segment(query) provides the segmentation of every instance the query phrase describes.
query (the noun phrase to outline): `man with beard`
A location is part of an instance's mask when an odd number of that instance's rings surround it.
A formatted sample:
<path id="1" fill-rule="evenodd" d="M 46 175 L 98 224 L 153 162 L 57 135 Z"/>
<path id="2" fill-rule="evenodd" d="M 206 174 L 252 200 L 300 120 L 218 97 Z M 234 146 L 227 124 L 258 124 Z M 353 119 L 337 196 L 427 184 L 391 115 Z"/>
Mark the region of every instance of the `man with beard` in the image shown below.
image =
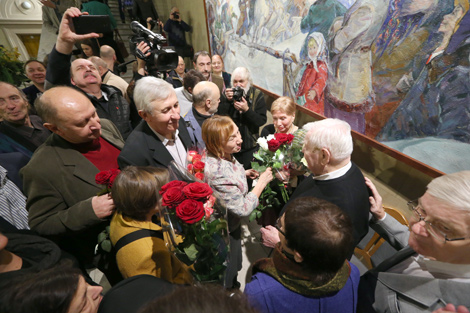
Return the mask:
<path id="1" fill-rule="evenodd" d="M 143 120 L 131 133 L 118 159 L 119 166 L 123 170 L 127 165 L 144 166 L 167 167 L 173 161 L 186 168 L 187 149 L 191 147 L 191 139 L 185 126 L 184 122 L 180 122 L 180 109 L 177 97 L 173 88 L 169 83 L 161 79 L 151 76 L 147 76 L 137 81 L 134 91 L 134 99 L 140 116 Z"/>
<path id="2" fill-rule="evenodd" d="M 99 71 L 91 61 L 84 59 L 79 59 L 75 60 L 70 64 L 71 55 L 75 42 L 88 38 L 95 38 L 99 35 L 94 33 L 79 35 L 72 31 L 70 27 L 73 18 L 83 15 L 77 8 L 69 8 L 64 14 L 60 27 L 56 44 L 49 56 L 48 68 L 46 76 L 46 89 L 50 88 L 54 85 L 71 85 L 84 93 L 95 107 L 99 116 L 110 120 L 116 125 L 125 140 L 131 131 L 130 116 L 130 108 L 128 103 L 124 98 L 120 90 L 112 86 L 103 84 Z"/>
<path id="3" fill-rule="evenodd" d="M 194 68 L 200 72 L 204 77 L 207 81 L 214 82 L 221 91 L 223 90 L 224 85 L 223 78 L 216 76 L 212 75 L 211 72 L 212 68 L 212 64 L 211 57 L 207 51 L 199 51 L 195 53 L 193 60 L 193 64 Z"/>
<path id="4" fill-rule="evenodd" d="M 250 169 L 253 154 L 257 148 L 256 141 L 259 135 L 259 128 L 266 123 L 267 119 L 266 112 L 266 105 L 264 95 L 258 90 L 251 85 L 253 84 L 251 74 L 247 68 L 243 67 L 237 67 L 232 74 L 232 84 L 233 88 L 229 88 L 225 90 L 225 96 L 219 110 L 219 114 L 223 115 L 225 114 L 230 116 L 234 122 L 239 128 L 243 141 L 241 151 L 233 155 L 243 165 L 245 169 Z M 239 99 L 234 99 L 234 89 L 238 87 L 242 89 L 244 95 Z"/>

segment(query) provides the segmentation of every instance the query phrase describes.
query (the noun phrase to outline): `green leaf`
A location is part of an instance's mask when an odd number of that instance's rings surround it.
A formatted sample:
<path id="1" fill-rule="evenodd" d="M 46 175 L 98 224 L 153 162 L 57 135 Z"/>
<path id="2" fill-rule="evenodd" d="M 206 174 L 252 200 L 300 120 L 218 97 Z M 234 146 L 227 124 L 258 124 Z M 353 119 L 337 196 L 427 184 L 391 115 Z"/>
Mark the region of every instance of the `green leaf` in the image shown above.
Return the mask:
<path id="1" fill-rule="evenodd" d="M 110 240 L 104 240 L 101 244 L 101 248 L 105 251 L 109 253 L 110 253 L 112 248 L 112 244 L 111 244 Z"/>
<path id="2" fill-rule="evenodd" d="M 254 212 L 253 210 L 249 216 L 249 221 L 251 222 L 255 220 L 256 219 L 257 213 L 258 212 L 255 208 Z"/>
<path id="3" fill-rule="evenodd" d="M 282 168 L 282 163 L 280 162 L 275 162 L 272 167 L 275 169 L 279 169 Z"/>
<path id="4" fill-rule="evenodd" d="M 256 170 L 254 171 L 262 172 L 266 171 L 266 166 L 258 164 L 257 162 L 253 162 L 251 163 L 252 165 L 252 169 Z"/>
<path id="5" fill-rule="evenodd" d="M 260 161 L 264 161 L 263 158 L 258 154 L 260 153 L 256 153 L 252 155 L 254 156 L 253 157 L 258 160 Z"/>
<path id="6" fill-rule="evenodd" d="M 98 244 L 102 243 L 107 237 L 107 234 L 105 232 L 101 232 L 100 234 L 99 232 L 98 239 Z"/>
<path id="7" fill-rule="evenodd" d="M 188 256 L 189 260 L 193 261 L 196 260 L 198 252 L 198 251 L 195 245 L 193 244 L 192 244 L 188 247 L 184 248 L 184 251 L 187 256 Z"/>

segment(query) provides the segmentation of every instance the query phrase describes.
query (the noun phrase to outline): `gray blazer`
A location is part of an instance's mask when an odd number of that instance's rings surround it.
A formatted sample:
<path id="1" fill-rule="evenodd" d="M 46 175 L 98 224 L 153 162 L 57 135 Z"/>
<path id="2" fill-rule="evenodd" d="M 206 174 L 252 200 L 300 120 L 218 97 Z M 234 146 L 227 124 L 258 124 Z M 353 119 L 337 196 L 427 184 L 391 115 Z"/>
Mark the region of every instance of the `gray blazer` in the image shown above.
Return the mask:
<path id="1" fill-rule="evenodd" d="M 470 307 L 470 284 L 441 279 L 429 278 L 386 272 L 392 267 L 412 256 L 416 254 L 408 245 L 391 257 L 363 275 L 359 284 L 358 313 L 383 312 L 397 313 L 400 312 L 412 313 L 425 312 L 432 312 L 437 309 L 443 307 L 448 303 Z M 387 216 L 385 220 L 381 222 L 377 222 L 370 226 L 384 237 L 394 248 L 399 248 L 407 244 L 409 233 L 408 228 L 391 217 Z M 396 236 L 392 236 L 395 231 Z"/>

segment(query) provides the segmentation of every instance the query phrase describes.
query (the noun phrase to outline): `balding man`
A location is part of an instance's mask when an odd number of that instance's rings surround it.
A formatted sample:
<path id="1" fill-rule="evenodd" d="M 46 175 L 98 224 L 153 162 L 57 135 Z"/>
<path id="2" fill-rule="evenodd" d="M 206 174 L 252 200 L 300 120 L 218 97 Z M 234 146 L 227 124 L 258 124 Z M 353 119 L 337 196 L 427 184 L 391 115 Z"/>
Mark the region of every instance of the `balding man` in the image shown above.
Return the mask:
<path id="1" fill-rule="evenodd" d="M 174 161 L 181 166 L 186 167 L 187 150 L 191 147 L 191 139 L 183 122 L 180 122 L 180 109 L 177 97 L 173 88 L 169 83 L 161 79 L 151 76 L 147 76 L 137 81 L 134 91 L 134 98 L 139 114 L 143 120 L 133 131 L 129 137 L 118 159 L 121 169 L 129 165 L 143 166 L 168 167 L 171 161 Z"/>
<path id="2" fill-rule="evenodd" d="M 55 241 L 60 247 L 76 256 L 82 266 L 91 266 L 98 233 L 103 229 L 103 223 L 114 211 L 114 205 L 110 195 L 96 196 L 103 187 L 95 183 L 95 175 L 101 171 L 118 168 L 117 158 L 124 143 L 122 137 L 114 124 L 107 120 L 99 118 L 95 108 L 84 94 L 71 87 L 55 87 L 45 92 L 37 101 L 37 109 L 44 121 L 44 126 L 53 133 L 41 147 L 37 149 L 30 161 L 21 171 L 24 184 L 24 191 L 27 197 L 27 208 L 29 212 L 29 223 L 32 230 Z"/>
<path id="3" fill-rule="evenodd" d="M 398 222 L 383 211 L 381 198 L 372 184 L 368 182 L 373 192 L 371 199 L 373 218 L 371 227 L 378 231 L 394 247 L 401 250 L 361 277 L 359 292 L 358 312 L 397 312 L 397 308 L 402 312 L 412 313 L 419 312 L 432 312 L 451 303 L 460 306 L 470 307 L 469 291 L 470 287 L 470 170 L 437 177 L 431 181 L 422 197 L 408 202 L 408 207 L 412 214 L 409 229 Z M 447 308 L 449 312 L 469 312 L 462 309 L 457 311 Z"/>
<path id="4" fill-rule="evenodd" d="M 116 57 L 115 51 L 111 46 L 107 45 L 102 45 L 100 48 L 100 58 L 107 63 L 107 68 L 113 71 L 114 72 L 115 67 L 117 58 Z M 115 73 L 118 74 L 120 73 Z"/>
<path id="5" fill-rule="evenodd" d="M 220 101 L 220 91 L 216 84 L 205 81 L 201 81 L 193 88 L 193 108 L 185 115 L 184 120 L 193 144 L 201 154 L 205 148 L 205 144 L 202 138 L 202 126 L 203 122 L 217 112 Z"/>
<path id="6" fill-rule="evenodd" d="M 185 68 L 185 64 L 183 59 L 180 55 L 178 58 L 178 66 L 174 69 L 169 72 L 166 81 L 173 85 L 175 89 L 183 86 L 183 77 L 186 71 Z"/>
<path id="7" fill-rule="evenodd" d="M 77 8 L 69 8 L 64 14 L 62 19 L 56 44 L 50 53 L 46 78 L 46 89 L 50 88 L 54 85 L 71 85 L 81 91 L 87 96 L 94 106 L 99 116 L 111 120 L 116 126 L 125 139 L 131 133 L 130 110 L 129 104 L 123 96 L 120 90 L 112 86 L 107 85 L 103 83 L 99 71 L 91 61 L 84 59 L 79 59 L 75 60 L 70 64 L 71 55 L 75 42 L 88 38 L 96 38 L 99 34 L 93 33 L 83 35 L 79 35 L 72 31 L 69 26 L 74 18 L 83 15 Z"/>
<path id="8" fill-rule="evenodd" d="M 175 89 L 176 96 L 177 96 L 180 108 L 180 115 L 184 117 L 187 113 L 191 110 L 193 102 L 193 95 L 192 95 L 194 87 L 201 81 L 205 81 L 204 77 L 201 73 L 196 70 L 192 69 L 185 73 L 183 79 L 183 86 Z"/>
<path id="9" fill-rule="evenodd" d="M 325 200 L 337 205 L 341 209 L 351 218 L 353 225 L 354 248 L 368 232 L 369 210 L 369 193 L 360 169 L 351 161 L 351 155 L 353 148 L 351 129 L 348 123 L 337 119 L 326 119 L 310 123 L 305 139 L 303 151 L 308 167 L 312 174 L 302 181 L 290 198 L 289 203 L 297 198 L 311 196 Z M 264 244 L 272 246 L 279 241 L 278 231 L 272 225 L 261 229 Z M 352 257 L 353 249 L 349 253 L 348 258 Z M 281 212 L 282 216 L 287 205 Z"/>
<path id="10" fill-rule="evenodd" d="M 102 82 L 107 85 L 115 87 L 119 89 L 124 97 L 124 98 L 128 99 L 127 94 L 127 89 L 129 84 L 123 79 L 117 75 L 112 72 L 108 67 L 107 63 L 101 58 L 96 56 L 93 56 L 88 58 L 95 66 L 98 70 L 101 76 Z"/>

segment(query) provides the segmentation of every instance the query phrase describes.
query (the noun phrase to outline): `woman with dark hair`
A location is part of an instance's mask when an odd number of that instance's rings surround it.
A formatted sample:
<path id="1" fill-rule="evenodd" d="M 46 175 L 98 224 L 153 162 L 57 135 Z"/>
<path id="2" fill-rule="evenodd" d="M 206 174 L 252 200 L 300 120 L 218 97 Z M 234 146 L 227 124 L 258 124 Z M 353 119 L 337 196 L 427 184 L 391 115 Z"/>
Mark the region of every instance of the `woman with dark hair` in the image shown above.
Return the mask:
<path id="1" fill-rule="evenodd" d="M 272 172 L 270 168 L 260 175 L 255 171 L 251 169 L 246 171 L 243 167 L 233 156 L 233 154 L 239 152 L 241 148 L 242 139 L 238 128 L 230 117 L 215 115 L 204 122 L 202 126 L 202 138 L 206 145 L 207 155 L 205 162 L 204 174 L 206 182 L 215 190 L 223 201 L 228 211 L 228 218 L 230 237 L 230 256 L 229 265 L 226 272 L 225 286 L 229 288 L 233 285 L 236 280 L 237 273 L 241 268 L 242 257 L 241 252 L 240 227 L 241 223 L 240 221 L 241 217 L 249 215 L 258 205 L 258 199 L 264 189 L 272 179 Z M 254 178 L 259 176 L 258 183 L 251 191 L 248 190 L 247 177 Z"/>
<path id="2" fill-rule="evenodd" d="M 101 292 L 103 288 L 100 286 L 92 286 L 85 282 L 84 278 L 79 270 L 65 266 L 61 267 L 55 267 L 32 275 L 12 287 L 11 297 L 9 301 L 9 308 L 8 312 L 21 313 L 96 313 L 102 298 Z"/>
<path id="3" fill-rule="evenodd" d="M 116 208 L 116 212 L 111 221 L 110 230 L 111 243 L 116 247 L 120 239 L 129 234 L 142 230 L 147 230 L 148 235 L 125 245 L 116 252 L 117 263 L 120 271 L 124 278 L 135 276 L 141 274 L 146 274 L 161 278 L 174 284 L 187 284 L 192 282 L 192 277 L 187 268 L 168 250 L 163 239 L 163 232 L 156 215 L 161 207 L 161 198 L 158 190 L 169 181 L 168 170 L 160 168 L 127 166 L 116 178 L 112 187 L 112 196 Z"/>
<path id="4" fill-rule="evenodd" d="M 356 312 L 357 294 L 360 275 L 359 270 L 352 264 L 347 261 L 347 257 L 353 245 L 352 223 L 349 217 L 335 205 L 327 201 L 311 197 L 303 197 L 290 202 L 285 213 L 280 219 L 277 225 L 281 241 L 275 248 L 273 257 L 259 260 L 254 264 L 252 281 L 246 285 L 245 292 L 253 305 L 262 312 L 310 312 L 339 313 Z"/>
<path id="5" fill-rule="evenodd" d="M 92 38 L 88 39 L 86 39 L 79 41 L 82 52 L 81 57 L 86 59 L 92 56 L 100 56 L 99 48 L 96 39 Z"/>

